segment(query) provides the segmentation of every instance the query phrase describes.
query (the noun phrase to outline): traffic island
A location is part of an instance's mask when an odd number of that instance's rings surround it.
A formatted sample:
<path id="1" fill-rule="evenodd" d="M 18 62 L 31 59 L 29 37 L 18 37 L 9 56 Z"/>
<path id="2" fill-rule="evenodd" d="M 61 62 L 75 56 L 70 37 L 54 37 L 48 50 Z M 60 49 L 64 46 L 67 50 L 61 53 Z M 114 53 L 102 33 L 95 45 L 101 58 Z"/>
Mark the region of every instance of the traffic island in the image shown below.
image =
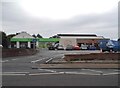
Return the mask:
<path id="1" fill-rule="evenodd" d="M 39 65 L 40 68 L 46 68 L 44 69 L 48 68 L 51 69 L 49 68 L 54 69 L 74 69 L 89 68 L 102 68 L 100 69 L 106 68 L 110 69 L 113 68 L 111 69 L 119 68 L 119 62 L 120 58 L 118 57 L 120 57 L 120 53 L 91 53 L 89 54 L 68 54 L 64 55 L 64 58 L 60 58 L 59 60 L 53 59 L 50 63 L 42 64 Z"/>
<path id="2" fill-rule="evenodd" d="M 96 61 L 105 60 L 103 61 L 108 60 L 114 60 L 112 61 L 116 60 L 120 60 L 120 53 L 91 53 L 89 54 L 67 54 L 63 55 L 66 57 L 63 58 L 64 60 L 69 62 L 70 61 L 87 61 L 98 60 Z"/>

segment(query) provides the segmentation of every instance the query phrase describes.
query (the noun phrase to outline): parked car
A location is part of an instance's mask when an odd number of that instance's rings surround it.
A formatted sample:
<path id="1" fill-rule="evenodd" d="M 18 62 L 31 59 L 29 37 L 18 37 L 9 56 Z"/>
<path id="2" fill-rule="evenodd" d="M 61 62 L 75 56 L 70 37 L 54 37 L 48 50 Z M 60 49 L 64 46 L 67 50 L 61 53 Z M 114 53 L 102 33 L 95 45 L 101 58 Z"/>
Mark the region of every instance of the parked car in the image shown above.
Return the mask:
<path id="1" fill-rule="evenodd" d="M 49 50 L 55 50 L 55 47 L 51 45 L 51 46 L 48 47 Z"/>
<path id="2" fill-rule="evenodd" d="M 76 50 L 80 50 L 80 47 L 78 46 L 73 46 L 73 49 Z"/>
<path id="3" fill-rule="evenodd" d="M 0 48 L 2 48 L 3 47 L 0 43 Z"/>
<path id="4" fill-rule="evenodd" d="M 54 44 L 54 48 L 57 49 L 59 45 L 59 43 L 55 43 L 57 44 Z"/>
<path id="5" fill-rule="evenodd" d="M 57 48 L 57 50 L 64 50 L 64 49 L 63 45 L 59 45 Z"/>
<path id="6" fill-rule="evenodd" d="M 74 49 L 72 45 L 67 45 L 66 48 L 66 50 L 73 50 Z"/>
<path id="7" fill-rule="evenodd" d="M 91 45 L 87 48 L 90 50 L 96 50 L 96 47 L 93 45 Z"/>
<path id="8" fill-rule="evenodd" d="M 85 45 L 82 44 L 80 48 L 82 50 L 87 50 L 89 48 L 87 47 L 89 46 Z"/>

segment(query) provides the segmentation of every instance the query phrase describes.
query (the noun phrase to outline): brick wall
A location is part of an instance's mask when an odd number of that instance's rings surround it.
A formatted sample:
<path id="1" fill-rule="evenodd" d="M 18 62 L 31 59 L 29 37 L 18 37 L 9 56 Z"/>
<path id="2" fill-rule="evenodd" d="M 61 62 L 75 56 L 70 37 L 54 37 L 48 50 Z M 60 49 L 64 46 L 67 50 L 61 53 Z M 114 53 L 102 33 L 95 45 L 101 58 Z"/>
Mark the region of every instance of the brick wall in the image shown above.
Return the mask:
<path id="1" fill-rule="evenodd" d="M 38 51 L 34 49 L 2 49 L 2 58 L 9 57 L 23 56 L 32 55 L 36 54 Z"/>
<path id="2" fill-rule="evenodd" d="M 120 53 L 93 53 L 89 54 L 69 54 L 65 55 L 64 59 L 67 61 L 76 60 L 74 59 L 83 60 L 118 60 L 119 59 L 120 61 Z"/>

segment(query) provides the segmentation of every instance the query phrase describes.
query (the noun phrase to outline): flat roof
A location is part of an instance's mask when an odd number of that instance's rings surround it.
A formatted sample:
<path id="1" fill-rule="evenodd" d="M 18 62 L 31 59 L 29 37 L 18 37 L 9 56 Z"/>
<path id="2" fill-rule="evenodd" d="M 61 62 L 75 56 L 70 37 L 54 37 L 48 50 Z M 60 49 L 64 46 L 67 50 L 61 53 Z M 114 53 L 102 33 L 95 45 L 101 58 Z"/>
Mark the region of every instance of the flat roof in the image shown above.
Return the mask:
<path id="1" fill-rule="evenodd" d="M 67 36 L 62 36 L 61 39 L 63 38 L 66 39 L 106 39 L 103 37 L 85 37 L 87 36 L 83 37 L 79 37 L 73 36 L 75 37 L 71 36 L 69 37 Z"/>
<path id="2" fill-rule="evenodd" d="M 79 36 L 84 37 L 97 37 L 97 35 L 95 34 L 56 34 L 59 36 L 76 36 L 76 37 L 78 36 L 81 37 Z"/>

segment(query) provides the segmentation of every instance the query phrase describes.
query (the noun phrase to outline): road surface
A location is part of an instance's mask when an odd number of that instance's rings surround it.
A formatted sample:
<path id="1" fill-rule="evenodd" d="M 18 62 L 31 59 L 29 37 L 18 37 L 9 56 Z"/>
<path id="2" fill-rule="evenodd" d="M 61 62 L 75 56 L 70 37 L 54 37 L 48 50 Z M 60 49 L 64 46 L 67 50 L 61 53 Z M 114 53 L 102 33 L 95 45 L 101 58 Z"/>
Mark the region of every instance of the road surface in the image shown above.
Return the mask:
<path id="1" fill-rule="evenodd" d="M 31 56 L 27 56 L 15 57 L 5 58 L 1 61 L 0 61 L 2 64 L 2 71 L 3 71 L 1 75 L 2 75 L 2 85 L 5 86 L 118 86 L 118 75 L 120 71 L 120 70 L 116 69 L 39 69 L 41 68 L 36 69 L 34 68 L 33 70 L 33 67 L 37 65 L 36 63 L 42 64 L 43 63 L 44 63 L 51 58 L 55 58 L 54 57 L 58 58 L 58 59 L 63 57 L 65 53 L 89 53 L 100 52 L 98 51 L 62 51 L 50 51 L 46 49 L 40 49 L 39 53 L 38 53 L 35 55 Z"/>

